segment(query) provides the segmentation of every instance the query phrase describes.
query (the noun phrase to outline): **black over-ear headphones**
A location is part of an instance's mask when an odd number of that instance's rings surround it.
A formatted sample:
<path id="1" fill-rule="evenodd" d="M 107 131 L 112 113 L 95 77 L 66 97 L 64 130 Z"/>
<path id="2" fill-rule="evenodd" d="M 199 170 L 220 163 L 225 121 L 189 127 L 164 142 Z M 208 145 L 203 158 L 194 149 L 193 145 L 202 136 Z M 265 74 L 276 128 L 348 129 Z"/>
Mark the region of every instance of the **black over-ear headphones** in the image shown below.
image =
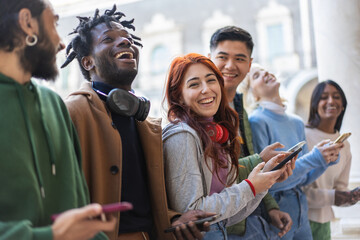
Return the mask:
<path id="1" fill-rule="evenodd" d="M 111 112 L 124 116 L 131 117 L 135 117 L 136 120 L 140 121 L 144 121 L 148 115 L 150 110 L 150 102 L 147 98 L 143 97 L 138 97 L 131 92 L 122 89 L 116 88 L 110 91 L 108 95 L 100 91 L 92 86 L 93 90 L 106 97 L 106 103 Z"/>

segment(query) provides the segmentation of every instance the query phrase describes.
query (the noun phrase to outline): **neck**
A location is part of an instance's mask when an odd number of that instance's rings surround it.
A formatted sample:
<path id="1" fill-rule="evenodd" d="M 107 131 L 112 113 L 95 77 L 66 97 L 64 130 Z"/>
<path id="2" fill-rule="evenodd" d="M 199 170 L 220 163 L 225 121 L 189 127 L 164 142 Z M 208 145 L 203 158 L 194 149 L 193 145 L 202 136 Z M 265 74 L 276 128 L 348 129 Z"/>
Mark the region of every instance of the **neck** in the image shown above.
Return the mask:
<path id="1" fill-rule="evenodd" d="M 227 95 L 226 94 L 228 101 L 229 102 L 233 102 L 233 101 L 235 97 L 236 92 L 236 88 L 234 89 L 226 89 Z"/>
<path id="2" fill-rule="evenodd" d="M 281 99 L 279 95 L 274 96 L 264 97 L 263 97 L 259 100 L 262 101 L 267 101 L 275 103 L 282 106 L 283 104 Z"/>
<path id="3" fill-rule="evenodd" d="M 130 91 L 131 89 L 131 85 L 122 84 L 111 82 L 105 81 L 105 80 L 101 78 L 96 75 L 92 75 L 91 77 L 91 81 L 101 82 L 109 85 L 115 88 L 124 89 L 122 90 Z"/>
<path id="4" fill-rule="evenodd" d="M 8 52 L 1 50 L 0 51 L 0 72 L 8 77 L 12 78 L 12 79 L 21 84 L 25 84 L 25 83 L 30 81 L 31 76 L 32 76 L 30 72 L 26 72 L 21 65 L 20 62 L 18 55 L 14 49 L 12 52 Z"/>
<path id="5" fill-rule="evenodd" d="M 320 122 L 317 128 L 322 131 L 328 133 L 335 133 L 335 129 L 336 119 L 334 120 L 320 121 Z"/>

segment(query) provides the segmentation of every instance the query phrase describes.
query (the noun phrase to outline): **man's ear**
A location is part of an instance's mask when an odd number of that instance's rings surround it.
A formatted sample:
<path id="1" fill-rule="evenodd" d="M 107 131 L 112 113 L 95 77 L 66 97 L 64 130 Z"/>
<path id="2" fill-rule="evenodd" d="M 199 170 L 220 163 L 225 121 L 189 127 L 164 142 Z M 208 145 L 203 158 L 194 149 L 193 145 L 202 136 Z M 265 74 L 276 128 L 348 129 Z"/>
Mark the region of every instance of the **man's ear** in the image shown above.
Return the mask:
<path id="1" fill-rule="evenodd" d="M 19 25 L 23 32 L 27 35 L 31 37 L 32 36 L 35 34 L 37 35 L 39 31 L 39 26 L 38 21 L 34 18 L 33 18 L 30 10 L 26 8 L 24 8 L 19 11 L 18 18 Z"/>
<path id="2" fill-rule="evenodd" d="M 249 71 L 247 72 L 250 72 L 251 67 L 253 59 L 254 58 L 250 58 L 249 65 L 249 69 L 248 67 Z"/>
<path id="3" fill-rule="evenodd" d="M 84 69 L 88 71 L 92 70 L 95 67 L 93 58 L 89 56 L 84 56 L 81 60 L 81 64 Z"/>

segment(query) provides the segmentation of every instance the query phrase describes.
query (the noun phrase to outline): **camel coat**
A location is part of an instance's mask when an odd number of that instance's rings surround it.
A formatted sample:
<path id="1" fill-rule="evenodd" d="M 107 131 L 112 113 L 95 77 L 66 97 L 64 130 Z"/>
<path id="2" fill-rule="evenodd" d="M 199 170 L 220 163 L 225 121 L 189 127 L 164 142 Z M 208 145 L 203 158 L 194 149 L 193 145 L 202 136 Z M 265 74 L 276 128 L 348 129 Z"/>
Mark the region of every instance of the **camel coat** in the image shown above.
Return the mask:
<path id="1" fill-rule="evenodd" d="M 91 88 L 91 84 L 86 81 L 79 90 L 69 95 L 65 101 L 77 131 L 81 144 L 83 169 L 90 193 L 91 201 L 102 204 L 120 202 L 121 198 L 122 147 L 120 134 L 112 121 L 111 114 L 106 105 Z M 168 210 L 165 188 L 164 172 L 162 148 L 161 127 L 161 119 L 148 119 L 143 122 L 137 122 L 138 131 L 141 141 L 145 159 L 148 178 L 148 183 L 153 219 L 155 228 L 153 231 L 157 239 L 165 240 L 170 239 L 175 239 L 173 235 L 164 233 L 164 229 L 170 226 L 170 219 L 177 214 Z M 110 239 L 116 239 L 119 227 L 120 212 L 118 213 L 116 227 L 113 232 L 107 233 Z"/>

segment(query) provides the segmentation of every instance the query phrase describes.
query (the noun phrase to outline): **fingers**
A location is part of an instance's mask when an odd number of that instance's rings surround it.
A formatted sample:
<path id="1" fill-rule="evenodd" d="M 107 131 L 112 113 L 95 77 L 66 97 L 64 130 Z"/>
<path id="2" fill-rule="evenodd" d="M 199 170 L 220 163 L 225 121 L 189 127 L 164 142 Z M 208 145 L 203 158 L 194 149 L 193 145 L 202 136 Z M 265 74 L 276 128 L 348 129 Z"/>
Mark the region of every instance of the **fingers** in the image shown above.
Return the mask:
<path id="1" fill-rule="evenodd" d="M 292 224 L 292 220 L 290 216 L 291 215 L 285 215 L 284 217 L 283 215 L 282 221 L 284 225 L 284 227 L 283 227 L 281 232 L 279 234 L 280 237 L 284 236 L 291 228 Z"/>
<path id="2" fill-rule="evenodd" d="M 208 217 L 216 215 L 216 213 L 211 212 L 207 212 L 200 210 L 193 210 L 194 212 L 194 217 L 197 219 L 192 219 L 190 220 L 195 220 Z"/>
<path id="3" fill-rule="evenodd" d="M 181 232 L 184 237 L 184 239 L 191 240 L 195 240 L 195 239 L 192 234 L 188 228 L 185 224 L 182 224 L 180 227 Z M 190 225 L 192 223 L 193 225 L 193 222 L 189 222 Z"/>
<path id="4" fill-rule="evenodd" d="M 296 165 L 296 162 L 298 155 L 296 157 L 291 160 L 291 170 L 294 170 Z"/>
<path id="5" fill-rule="evenodd" d="M 209 222 L 205 222 L 203 225 L 203 229 L 201 229 L 205 232 L 208 232 L 210 229 L 210 223 Z"/>
<path id="6" fill-rule="evenodd" d="M 198 228 L 194 222 L 191 221 L 186 224 L 182 224 L 176 227 L 175 231 L 175 235 L 178 240 L 186 239 L 187 240 L 203 239 L 203 234 L 202 234 L 200 229 Z M 203 229 L 204 231 L 208 231 L 210 228 L 210 224 L 209 222 L 205 222 L 203 225 Z"/>
<path id="7" fill-rule="evenodd" d="M 261 171 L 261 168 L 262 170 L 265 165 L 265 162 L 262 162 L 258 164 L 253 170 L 257 169 L 256 170 L 257 172 Z"/>
<path id="8" fill-rule="evenodd" d="M 278 142 L 276 142 L 268 146 L 267 147 L 267 148 L 274 149 L 280 148 L 284 148 L 284 145 Z"/>
<path id="9" fill-rule="evenodd" d="M 279 154 L 277 155 L 272 158 L 266 163 L 264 167 L 263 172 L 267 172 L 274 168 L 275 166 L 281 162 L 281 160 L 286 156 L 283 154 Z"/>
<path id="10" fill-rule="evenodd" d="M 102 213 L 102 209 L 100 204 L 96 204 L 90 204 L 84 207 L 77 209 L 76 208 L 77 213 L 75 216 L 77 220 L 83 219 L 90 218 L 90 219 L 98 216 Z"/>
<path id="11" fill-rule="evenodd" d="M 217 214 L 215 213 L 209 212 L 205 212 L 201 210 L 189 210 L 181 215 L 177 220 L 172 223 L 172 226 L 178 225 L 184 223 L 186 223 L 190 221 L 194 221 L 202 218 L 209 217 Z"/>
<path id="12" fill-rule="evenodd" d="M 191 222 L 187 225 L 190 230 L 192 234 L 192 238 L 193 237 L 196 239 L 202 239 L 203 237 L 202 233 L 201 232 L 197 226 L 192 222 Z"/>
<path id="13" fill-rule="evenodd" d="M 281 176 L 277 179 L 277 182 L 281 182 L 286 180 L 288 177 L 292 175 L 293 171 L 292 172 L 292 167 L 291 162 L 289 162 L 285 164 L 285 170 Z"/>
<path id="14" fill-rule="evenodd" d="M 330 142 L 330 139 L 325 139 L 327 140 L 323 140 L 316 145 L 317 147 L 321 147 Z"/>
<path id="15" fill-rule="evenodd" d="M 180 229 L 180 226 L 177 226 L 175 231 L 175 235 L 177 240 L 183 240 L 184 239 L 182 235 L 182 233 Z"/>

